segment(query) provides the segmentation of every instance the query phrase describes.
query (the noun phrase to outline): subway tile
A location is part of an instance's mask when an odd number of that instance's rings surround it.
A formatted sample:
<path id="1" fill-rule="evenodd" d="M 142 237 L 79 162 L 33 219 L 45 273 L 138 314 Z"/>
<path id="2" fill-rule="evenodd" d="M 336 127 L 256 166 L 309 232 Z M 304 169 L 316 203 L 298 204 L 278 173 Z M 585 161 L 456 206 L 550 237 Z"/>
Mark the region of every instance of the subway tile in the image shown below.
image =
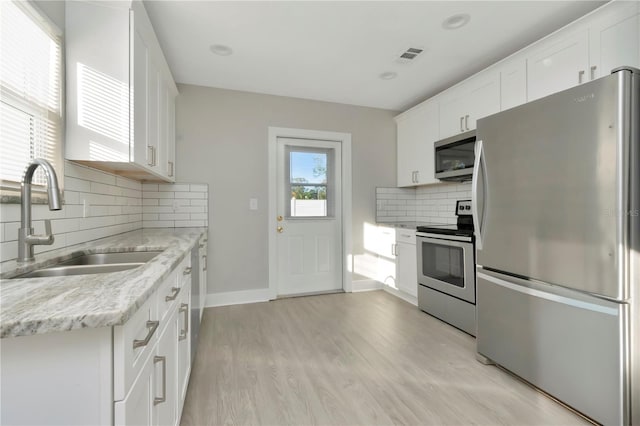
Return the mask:
<path id="1" fill-rule="evenodd" d="M 79 193 L 74 191 L 65 190 L 64 193 L 64 203 L 65 205 L 78 204 L 80 203 L 79 197 Z"/>
<path id="2" fill-rule="evenodd" d="M 77 178 L 94 182 L 112 185 L 116 185 L 116 176 L 112 174 L 87 167 L 67 162 L 66 164 L 73 164 L 73 166 L 65 168 L 65 183 L 66 181 L 66 177 L 70 177 Z"/>
<path id="3" fill-rule="evenodd" d="M 199 192 L 177 192 L 176 191 L 175 196 L 176 199 L 180 198 L 185 199 L 183 198 L 190 199 L 201 199 L 205 198 L 205 193 Z"/>
<path id="4" fill-rule="evenodd" d="M 20 204 L 0 204 L 0 222 L 9 222 L 20 221 Z"/>
<path id="5" fill-rule="evenodd" d="M 116 184 L 117 186 L 129 189 L 138 191 L 142 191 L 142 185 L 140 182 L 125 178 L 120 176 L 116 176 Z"/>
<path id="6" fill-rule="evenodd" d="M 118 186 L 108 185 L 104 184 L 95 182 L 91 182 L 91 188 L 90 192 L 94 194 L 99 194 L 119 196 L 122 195 L 122 188 L 116 187 Z"/>
<path id="7" fill-rule="evenodd" d="M 160 199 L 158 204 L 161 206 L 172 206 L 182 207 L 189 206 L 190 204 L 190 200 L 188 199 Z"/>
<path id="8" fill-rule="evenodd" d="M 143 191 L 143 198 L 165 199 L 171 198 L 175 198 L 174 196 L 174 192 L 161 192 L 147 191 Z"/>
<path id="9" fill-rule="evenodd" d="M 143 219 L 143 221 L 156 221 L 159 219 L 159 215 L 156 213 L 143 213 L 142 217 Z"/>
<path id="10" fill-rule="evenodd" d="M 187 220 L 181 221 L 183 220 L 179 220 L 175 221 L 175 227 L 200 227 L 205 226 L 205 222 L 202 220 Z"/>
<path id="11" fill-rule="evenodd" d="M 190 219 L 193 220 L 205 220 L 208 218 L 208 214 L 206 213 L 191 213 L 190 215 Z"/>
<path id="12" fill-rule="evenodd" d="M 187 192 L 190 190 L 190 186 L 187 184 L 159 184 L 158 187 L 158 191 L 162 192 L 166 192 L 170 191 L 175 192 Z"/>
<path id="13" fill-rule="evenodd" d="M 143 199 L 142 201 L 142 205 L 145 206 L 157 206 L 159 203 L 159 199 Z"/>
<path id="14" fill-rule="evenodd" d="M 0 262 L 16 259 L 18 254 L 18 249 L 17 244 L 14 240 L 10 242 L 6 242 L 0 243 Z"/>
<path id="15" fill-rule="evenodd" d="M 189 220 L 191 216 L 187 213 L 160 213 L 158 219 L 161 220 Z"/>
<path id="16" fill-rule="evenodd" d="M 159 228 L 174 227 L 175 224 L 174 221 L 169 220 L 165 220 L 163 221 L 143 221 L 143 227 L 146 228 Z"/>
<path id="17" fill-rule="evenodd" d="M 208 185 L 206 184 L 190 184 L 190 191 L 193 192 L 203 192 L 207 193 L 208 191 Z"/>
<path id="18" fill-rule="evenodd" d="M 64 185 L 65 190 L 68 190 L 80 192 L 91 192 L 91 182 L 86 180 L 65 176 Z"/>
<path id="19" fill-rule="evenodd" d="M 190 205 L 195 206 L 207 206 L 208 204 L 208 200 L 206 199 L 190 199 Z"/>
<path id="20" fill-rule="evenodd" d="M 143 211 L 143 213 L 173 213 L 174 209 L 170 206 L 144 206 Z"/>
<path id="21" fill-rule="evenodd" d="M 153 192 L 151 191 L 156 192 L 158 191 L 158 184 L 144 183 L 142 185 L 142 189 L 143 193 L 148 192 L 146 191 Z"/>
<path id="22" fill-rule="evenodd" d="M 17 241 L 18 239 L 18 231 L 20 227 L 20 222 L 8 222 L 10 223 L 5 223 L 3 227 L 4 229 L 4 233 L 3 242 L 8 241 Z"/>

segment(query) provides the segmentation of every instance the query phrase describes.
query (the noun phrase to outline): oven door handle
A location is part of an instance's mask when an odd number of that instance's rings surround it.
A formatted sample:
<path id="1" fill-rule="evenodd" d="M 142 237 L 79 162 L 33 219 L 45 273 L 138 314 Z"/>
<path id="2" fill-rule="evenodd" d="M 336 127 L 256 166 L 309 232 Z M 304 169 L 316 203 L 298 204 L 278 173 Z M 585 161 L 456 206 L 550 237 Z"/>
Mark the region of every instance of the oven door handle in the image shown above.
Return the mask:
<path id="1" fill-rule="evenodd" d="M 480 201 L 478 198 L 478 190 L 480 183 L 480 165 L 484 166 L 483 155 L 483 144 L 482 140 L 477 140 L 475 147 L 475 162 L 473 170 L 472 183 L 472 216 L 476 238 L 476 245 L 477 249 L 482 249 L 483 244 L 482 233 L 482 224 L 480 220 L 480 216 L 479 207 Z M 482 173 L 483 183 L 483 187 L 486 192 L 486 186 L 484 180 L 484 173 Z"/>

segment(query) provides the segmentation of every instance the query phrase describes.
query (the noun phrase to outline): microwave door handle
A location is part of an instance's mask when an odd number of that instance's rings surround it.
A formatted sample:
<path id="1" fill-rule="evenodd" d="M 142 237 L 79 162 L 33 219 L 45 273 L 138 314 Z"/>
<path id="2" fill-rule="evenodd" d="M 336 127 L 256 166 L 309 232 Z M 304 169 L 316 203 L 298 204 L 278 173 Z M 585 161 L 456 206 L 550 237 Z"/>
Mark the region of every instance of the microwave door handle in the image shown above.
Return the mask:
<path id="1" fill-rule="evenodd" d="M 477 140 L 475 147 L 475 159 L 472 178 L 472 216 L 476 237 L 476 245 L 477 249 L 482 249 L 482 229 L 480 219 L 478 192 L 478 188 L 480 184 L 480 167 L 483 163 L 481 160 L 483 153 L 483 144 L 482 140 Z"/>

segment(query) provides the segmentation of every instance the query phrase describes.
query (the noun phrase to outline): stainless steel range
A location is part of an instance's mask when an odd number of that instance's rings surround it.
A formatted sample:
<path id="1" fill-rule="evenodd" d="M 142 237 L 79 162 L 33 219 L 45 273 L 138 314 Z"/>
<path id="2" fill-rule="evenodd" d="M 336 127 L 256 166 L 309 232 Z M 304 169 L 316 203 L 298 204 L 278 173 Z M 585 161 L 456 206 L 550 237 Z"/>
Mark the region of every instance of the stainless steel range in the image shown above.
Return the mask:
<path id="1" fill-rule="evenodd" d="M 471 207 L 471 200 L 457 201 L 456 208 L 457 224 L 452 225 L 430 224 L 417 227 L 418 297 L 418 305 L 420 309 L 474 336 L 476 335 L 475 305 L 476 301 L 474 232 Z"/>

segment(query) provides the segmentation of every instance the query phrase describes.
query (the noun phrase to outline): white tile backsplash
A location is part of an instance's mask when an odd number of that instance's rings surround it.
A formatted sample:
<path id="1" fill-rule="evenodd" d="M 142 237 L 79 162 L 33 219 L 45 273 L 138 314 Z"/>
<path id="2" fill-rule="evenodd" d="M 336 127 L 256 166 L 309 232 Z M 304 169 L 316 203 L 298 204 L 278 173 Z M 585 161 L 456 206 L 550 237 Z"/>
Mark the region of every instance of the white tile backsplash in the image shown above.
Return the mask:
<path id="1" fill-rule="evenodd" d="M 414 188 L 376 188 L 376 221 L 384 223 L 406 221 L 441 223 L 456 223 L 455 208 L 457 200 L 471 199 L 471 183 L 457 183 L 455 184 L 443 184 L 426 186 Z"/>
<path id="2" fill-rule="evenodd" d="M 59 211 L 50 211 L 47 204 L 32 204 L 34 233 L 44 233 L 44 219 L 51 219 L 55 240 L 52 246 L 34 246 L 35 254 L 147 227 L 181 227 L 208 226 L 208 185 L 187 183 L 165 184 L 151 184 L 143 183 L 67 161 L 65 162 L 64 199 L 63 209 Z M 17 238 L 20 225 L 20 204 L 0 204 L 0 263 L 17 258 Z"/>
<path id="3" fill-rule="evenodd" d="M 158 227 L 195 227 L 208 226 L 208 184 L 199 184 L 177 183 L 175 184 L 143 184 L 142 200 L 143 222 L 143 228 Z"/>

